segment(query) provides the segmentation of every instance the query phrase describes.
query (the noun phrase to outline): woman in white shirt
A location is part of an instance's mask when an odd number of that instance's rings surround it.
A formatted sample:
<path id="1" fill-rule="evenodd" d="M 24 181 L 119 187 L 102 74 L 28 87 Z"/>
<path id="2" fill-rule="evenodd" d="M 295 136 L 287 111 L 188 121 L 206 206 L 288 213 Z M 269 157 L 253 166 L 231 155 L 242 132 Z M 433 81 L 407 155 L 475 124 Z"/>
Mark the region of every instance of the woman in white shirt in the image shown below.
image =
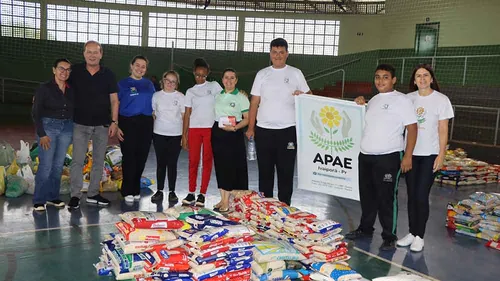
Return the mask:
<path id="1" fill-rule="evenodd" d="M 212 125 L 214 124 L 215 112 L 214 108 L 216 95 L 220 93 L 222 88 L 216 81 L 211 82 L 206 80 L 210 70 L 208 63 L 203 58 L 197 58 L 194 63 L 193 72 L 196 83 L 193 87 L 187 90 L 185 100 L 185 114 L 184 119 L 182 144 L 185 150 L 189 150 L 189 194 L 183 199 L 182 203 L 186 205 L 195 205 L 200 207 L 204 207 L 206 193 L 210 179 L 212 169 L 213 161 L 211 142 L 211 135 Z M 202 176 L 199 196 L 195 198 L 197 182 L 197 178 L 201 149 L 203 146 Z"/>
<path id="2" fill-rule="evenodd" d="M 424 64 L 417 66 L 413 72 L 410 81 L 410 90 L 414 91 L 406 95 L 412 100 L 417 117 L 418 133 L 416 145 L 413 153 L 412 164 L 412 168 L 406 175 L 406 179 L 408 194 L 409 234 L 397 241 L 397 245 L 403 247 L 410 246 L 410 250 L 416 252 L 422 251 L 424 246 L 424 236 L 426 224 L 429 216 L 429 196 L 430 190 L 433 184 L 436 172 L 440 170 L 443 164 L 445 156 L 448 137 L 448 120 L 454 117 L 453 109 L 450 100 L 446 96 L 439 92 L 439 86 L 431 66 Z"/>
<path id="3" fill-rule="evenodd" d="M 177 90 L 179 83 L 179 74 L 173 70 L 163 73 L 161 82 L 162 90 L 155 93 L 152 98 L 153 116 L 154 120 L 153 141 L 157 162 L 157 192 L 152 196 L 151 200 L 155 202 L 163 200 L 163 191 L 165 183 L 165 178 L 168 171 L 169 202 L 177 203 L 178 199 L 175 193 L 175 189 L 177 174 L 177 165 L 179 156 L 181 149 L 181 141 L 183 129 L 183 121 L 185 109 L 185 96 Z"/>

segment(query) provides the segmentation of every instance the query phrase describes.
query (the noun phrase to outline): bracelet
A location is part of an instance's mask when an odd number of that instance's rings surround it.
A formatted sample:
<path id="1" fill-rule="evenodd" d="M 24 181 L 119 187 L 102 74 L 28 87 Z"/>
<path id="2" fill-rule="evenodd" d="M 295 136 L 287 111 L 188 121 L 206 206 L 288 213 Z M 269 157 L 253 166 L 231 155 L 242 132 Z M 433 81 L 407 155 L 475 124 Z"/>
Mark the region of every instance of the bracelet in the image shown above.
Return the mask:
<path id="1" fill-rule="evenodd" d="M 236 126 L 233 126 L 233 132 L 236 132 L 237 130 Z"/>

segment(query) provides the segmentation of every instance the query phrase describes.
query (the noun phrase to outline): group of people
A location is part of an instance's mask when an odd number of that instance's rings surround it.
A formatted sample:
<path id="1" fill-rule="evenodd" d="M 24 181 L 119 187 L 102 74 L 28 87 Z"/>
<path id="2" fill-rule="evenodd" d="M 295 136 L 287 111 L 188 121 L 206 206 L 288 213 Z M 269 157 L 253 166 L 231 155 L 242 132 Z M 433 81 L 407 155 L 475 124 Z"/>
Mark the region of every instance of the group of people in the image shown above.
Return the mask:
<path id="1" fill-rule="evenodd" d="M 35 94 L 33 115 L 37 128 L 37 138 L 42 148 L 40 152 L 40 166 L 36 177 L 34 207 L 35 211 L 44 211 L 46 204 L 62 207 L 66 204 L 59 199 L 60 180 L 65 153 L 69 145 L 73 143 L 73 160 L 71 166 L 71 198 L 67 207 L 78 209 L 82 193 L 83 183 L 82 171 L 89 143 L 92 139 L 92 167 L 86 202 L 107 206 L 110 202 L 99 194 L 99 182 L 101 177 L 108 137 L 118 136 L 123 157 L 122 162 L 123 179 L 121 193 L 127 203 L 140 199 L 140 181 L 152 142 L 156 153 L 157 192 L 151 197 L 153 202 L 163 201 L 166 178 L 168 186 L 168 200 L 176 203 L 179 199 L 176 194 L 177 164 L 182 147 L 189 152 L 189 194 L 182 200 L 183 204 L 205 206 L 205 197 L 214 163 L 221 200 L 213 207 L 221 212 L 227 212 L 229 207 L 229 197 L 231 190 L 248 190 L 248 176 L 245 137 L 256 140 L 259 171 L 259 190 L 269 197 L 273 196 L 275 168 L 278 176 L 279 200 L 291 204 L 296 148 L 295 115 L 294 96 L 310 92 L 302 72 L 286 63 L 288 56 L 288 45 L 285 39 L 277 38 L 270 43 L 270 57 L 273 65 L 261 70 L 257 75 L 251 90 L 251 103 L 248 94 L 237 88 L 238 76 L 234 69 L 228 68 L 222 72 L 223 88 L 215 81 L 206 81 L 211 69 L 209 65 L 202 57 L 194 60 L 193 71 L 195 85 L 187 90 L 185 95 L 177 90 L 180 83 L 179 73 L 167 70 L 161 77 L 159 91 L 150 79 L 144 78 L 150 61 L 144 56 L 135 56 L 130 63 L 130 76 L 116 82 L 115 76 L 110 69 L 100 64 L 103 53 L 103 47 L 96 41 L 89 41 L 84 46 L 85 63 L 73 65 L 66 59 L 58 59 L 53 66 L 54 78 L 40 87 Z M 197 196 L 197 178 L 201 155 L 202 161 L 202 175 Z"/>
<path id="2" fill-rule="evenodd" d="M 260 191 L 267 197 L 273 197 L 275 171 L 278 178 L 278 199 L 290 206 L 293 189 L 293 179 L 297 148 L 295 122 L 295 95 L 311 93 L 303 74 L 299 69 L 286 64 L 288 56 L 288 42 L 279 37 L 270 43 L 270 59 L 273 64 L 257 72 L 250 94 L 252 98 L 237 88 L 238 76 L 234 69 L 227 68 L 222 73 L 223 88 L 215 81 L 207 81 L 211 66 L 203 59 L 195 59 L 193 67 L 195 85 L 187 90 L 185 95 L 177 90 L 180 83 L 179 73 L 167 70 L 160 78 L 159 89 L 148 79 L 144 78 L 150 61 L 144 56 L 135 56 L 130 63 L 130 76 L 116 83 L 114 74 L 100 63 L 104 50 L 98 42 L 90 41 L 84 45 L 85 63 L 73 65 L 66 59 L 56 60 L 53 68 L 54 78 L 40 87 L 36 92 L 33 110 L 40 150 L 40 163 L 35 182 L 34 210 L 45 211 L 45 203 L 63 208 L 64 204 L 58 197 L 64 157 L 69 144 L 73 142 L 73 160 L 71 166 L 71 190 L 70 208 L 78 208 L 83 184 L 82 171 L 89 140 L 92 140 L 93 163 L 86 202 L 104 206 L 110 203 L 98 193 L 108 137 L 118 136 L 122 153 L 123 180 L 121 194 L 128 203 L 140 199 L 140 181 L 152 142 L 155 149 L 157 164 L 157 191 L 151 198 L 153 202 L 163 201 L 166 177 L 168 181 L 168 200 L 175 203 L 179 200 L 176 194 L 177 163 L 182 147 L 189 152 L 189 192 L 181 203 L 204 207 L 213 162 L 221 199 L 213 208 L 222 212 L 228 212 L 230 191 L 248 189 L 248 174 L 244 136 L 256 142 Z M 431 66 L 419 65 L 413 71 L 410 84 L 411 93 L 405 95 L 393 89 L 396 82 L 395 69 L 391 65 L 381 64 L 376 69 L 374 83 L 379 93 L 368 102 L 359 158 L 359 186 L 362 214 L 359 227 L 345 236 L 351 240 L 372 235 L 377 214 L 382 226 L 383 250 L 389 250 L 397 246 L 410 246 L 412 251 L 422 251 L 424 244 L 423 239 L 429 212 L 429 195 L 435 173 L 441 168 L 444 160 L 448 133 L 448 120 L 454 117 L 449 99 L 439 92 L 439 86 Z M 398 241 L 396 236 L 398 183 L 401 173 L 406 173 L 408 196 L 409 234 Z M 197 178 L 200 156 L 202 156 L 202 176 L 197 197 Z M 366 103 L 362 96 L 354 100 L 362 106 Z"/>

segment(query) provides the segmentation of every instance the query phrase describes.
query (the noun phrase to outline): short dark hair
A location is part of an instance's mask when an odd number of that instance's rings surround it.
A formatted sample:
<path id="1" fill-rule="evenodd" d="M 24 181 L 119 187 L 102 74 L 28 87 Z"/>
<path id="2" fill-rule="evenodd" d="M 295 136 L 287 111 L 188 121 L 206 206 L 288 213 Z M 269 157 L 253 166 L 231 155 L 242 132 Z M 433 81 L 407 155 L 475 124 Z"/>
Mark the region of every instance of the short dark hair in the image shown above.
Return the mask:
<path id="1" fill-rule="evenodd" d="M 210 67 L 209 65 L 204 58 L 196 58 L 193 64 L 193 71 L 194 71 L 198 68 L 206 68 L 210 73 Z"/>
<path id="2" fill-rule="evenodd" d="M 238 76 L 236 70 L 233 68 L 228 68 L 224 69 L 222 73 L 222 76 L 223 78 L 226 72 L 231 72 L 235 73 L 235 77 L 238 78 Z"/>
<path id="3" fill-rule="evenodd" d="M 433 80 L 430 86 L 433 90 L 440 92 L 440 88 L 434 72 L 431 65 L 427 64 L 420 64 L 415 67 L 413 71 L 410 79 L 409 86 L 410 91 L 417 91 L 418 89 L 417 85 L 415 83 L 415 76 L 417 71 L 422 68 L 428 71 L 430 74 Z"/>
<path id="4" fill-rule="evenodd" d="M 100 52 L 101 53 L 103 53 L 103 49 L 102 45 L 98 42 L 93 40 L 88 40 L 90 41 L 87 41 L 84 45 L 83 51 L 85 52 L 87 45 L 92 44 L 94 44 L 98 45 Z"/>
<path id="5" fill-rule="evenodd" d="M 396 71 L 394 67 L 392 65 L 388 64 L 379 64 L 376 69 L 375 72 L 379 70 L 382 70 L 387 71 L 391 73 L 392 78 L 396 77 Z"/>
<path id="6" fill-rule="evenodd" d="M 64 58 L 58 58 L 60 59 L 56 59 L 53 65 L 54 68 L 58 68 L 57 67 L 60 62 L 65 62 L 71 65 L 71 63 L 68 59 Z"/>
<path id="7" fill-rule="evenodd" d="M 285 47 L 285 50 L 288 51 L 288 44 L 286 40 L 282 38 L 277 38 L 273 40 L 272 40 L 270 44 L 270 49 L 272 49 L 274 47 Z"/>
<path id="8" fill-rule="evenodd" d="M 150 64 L 149 63 L 149 61 L 145 56 L 141 55 L 138 55 L 134 56 L 130 63 L 132 66 L 138 59 L 143 60 L 146 62 L 146 65 Z"/>

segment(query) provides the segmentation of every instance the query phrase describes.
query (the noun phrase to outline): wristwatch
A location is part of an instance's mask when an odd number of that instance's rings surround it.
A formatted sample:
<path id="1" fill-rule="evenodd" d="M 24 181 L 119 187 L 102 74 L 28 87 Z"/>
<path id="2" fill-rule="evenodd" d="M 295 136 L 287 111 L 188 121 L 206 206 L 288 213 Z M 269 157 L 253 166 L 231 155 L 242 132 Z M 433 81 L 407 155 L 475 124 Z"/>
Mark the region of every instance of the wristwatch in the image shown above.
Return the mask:
<path id="1" fill-rule="evenodd" d="M 118 122 L 114 120 L 112 120 L 112 124 L 113 123 L 118 126 Z"/>

